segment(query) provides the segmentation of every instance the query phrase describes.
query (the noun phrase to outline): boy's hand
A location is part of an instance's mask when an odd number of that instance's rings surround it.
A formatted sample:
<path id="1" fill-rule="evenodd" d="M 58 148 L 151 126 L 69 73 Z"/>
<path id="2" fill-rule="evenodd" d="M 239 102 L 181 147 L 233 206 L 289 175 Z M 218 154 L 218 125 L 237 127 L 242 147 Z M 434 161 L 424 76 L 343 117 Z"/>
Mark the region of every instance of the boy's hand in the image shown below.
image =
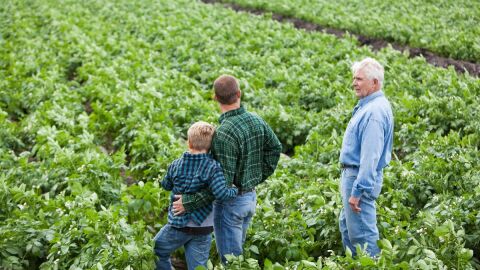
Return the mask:
<path id="1" fill-rule="evenodd" d="M 173 203 L 173 210 L 172 210 L 175 216 L 181 215 L 185 213 L 185 209 L 183 205 L 182 199 L 182 195 L 174 195 L 175 200 Z"/>

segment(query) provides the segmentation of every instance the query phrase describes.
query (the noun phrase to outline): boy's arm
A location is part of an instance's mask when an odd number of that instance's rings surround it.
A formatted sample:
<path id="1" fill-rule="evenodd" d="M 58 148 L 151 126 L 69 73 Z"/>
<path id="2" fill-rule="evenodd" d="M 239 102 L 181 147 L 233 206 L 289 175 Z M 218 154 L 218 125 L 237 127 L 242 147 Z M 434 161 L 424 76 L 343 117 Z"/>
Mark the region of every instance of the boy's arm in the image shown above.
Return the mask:
<path id="1" fill-rule="evenodd" d="M 172 164 L 168 166 L 167 172 L 162 182 L 161 183 L 162 186 L 165 190 L 170 191 L 173 189 L 173 185 L 172 172 L 171 174 L 172 168 Z"/>
<path id="2" fill-rule="evenodd" d="M 278 163 L 282 149 L 281 143 L 271 128 L 266 124 L 266 139 L 262 164 L 262 181 L 265 181 L 269 176 L 273 174 Z"/>
<path id="3" fill-rule="evenodd" d="M 220 166 L 216 166 L 213 171 L 209 182 L 209 187 L 213 194 L 215 198 L 215 199 L 223 201 L 224 200 L 232 199 L 233 198 L 237 196 L 238 190 L 236 187 L 230 187 L 230 188 L 226 185 L 226 181 L 224 175 Z"/>

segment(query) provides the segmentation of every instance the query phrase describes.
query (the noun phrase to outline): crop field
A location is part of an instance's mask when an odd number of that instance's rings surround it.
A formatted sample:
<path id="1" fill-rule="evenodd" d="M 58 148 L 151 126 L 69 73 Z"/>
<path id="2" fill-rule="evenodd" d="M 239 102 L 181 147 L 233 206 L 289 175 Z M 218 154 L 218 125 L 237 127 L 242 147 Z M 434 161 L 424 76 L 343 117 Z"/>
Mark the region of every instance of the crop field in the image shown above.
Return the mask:
<path id="1" fill-rule="evenodd" d="M 170 194 L 158 185 L 169 164 L 186 150 L 186 132 L 191 123 L 201 120 L 217 124 L 220 110 L 212 98 L 212 83 L 220 74 L 231 74 L 240 79 L 243 105 L 266 120 L 282 142 L 283 154 L 275 174 L 257 188 L 258 202 L 256 213 L 248 233 L 243 256 L 231 260 L 227 269 L 480 269 L 480 80 L 467 74 L 459 74 L 452 68 L 436 68 L 421 58 L 412 58 L 389 47 L 375 53 L 351 37 L 338 38 L 332 35 L 295 29 L 293 25 L 276 22 L 268 16 L 256 16 L 197 1 L 181 0 L 130 1 L 126 0 L 4 0 L 0 6 L 0 269 L 154 269 L 153 237 L 166 222 Z M 392 104 L 395 121 L 393 160 L 384 172 L 384 187 L 376 203 L 382 253 L 375 260 L 362 254 L 354 258 L 343 251 L 337 222 L 341 207 L 339 188 L 340 169 L 338 160 L 343 134 L 357 100 L 351 86 L 351 64 L 368 56 L 374 57 L 385 66 L 385 93 Z M 435 28 L 423 27 L 424 32 L 414 31 L 405 42 L 415 42 L 416 35 L 424 36 L 432 49 L 449 56 L 479 62 L 478 24 L 466 19 L 450 25 L 452 31 L 473 42 L 448 43 L 450 47 L 432 41 L 437 35 L 448 36 Z M 303 9 L 308 1 L 299 1 L 291 15 L 319 17 L 315 6 Z M 477 2 L 457 1 L 456 6 L 466 2 L 464 11 L 478 19 Z M 222 269 L 213 244 L 208 268 Z M 446 4 L 431 11 L 442 12 L 456 7 Z M 389 28 L 389 22 L 379 17 L 380 25 Z M 352 21 L 363 19 L 345 11 Z M 397 24 L 406 26 L 410 21 L 399 19 Z M 183 261 L 182 250 L 173 255 Z M 279 10 L 288 2 L 277 1 Z M 270 9 L 275 0 L 261 6 Z M 340 13 L 343 1 L 336 1 Z"/>
<path id="2" fill-rule="evenodd" d="M 425 48 L 444 56 L 475 62 L 480 62 L 480 2 L 468 0 L 454 1 L 450 0 L 430 1 L 417 1 L 413 0 L 399 1 L 390 0 L 386 1 L 374 0 L 365 1 L 353 0 L 330 1 L 326 0 L 276 0 L 272 1 L 264 0 L 224 0 L 220 2 L 236 3 L 242 6 L 256 8 L 298 18 L 341 29 L 371 37 L 382 38 L 388 41 L 393 41 L 419 48 Z"/>

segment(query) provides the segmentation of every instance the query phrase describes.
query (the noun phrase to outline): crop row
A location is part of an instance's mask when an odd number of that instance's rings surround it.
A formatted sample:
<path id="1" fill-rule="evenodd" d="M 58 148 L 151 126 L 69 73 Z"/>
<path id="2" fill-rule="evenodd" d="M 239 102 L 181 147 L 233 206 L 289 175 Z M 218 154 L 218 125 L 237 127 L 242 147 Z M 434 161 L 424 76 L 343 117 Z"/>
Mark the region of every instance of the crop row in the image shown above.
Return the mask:
<path id="1" fill-rule="evenodd" d="M 424 48 L 443 56 L 475 62 L 480 62 L 480 27 L 478 23 L 480 16 L 480 6 L 478 2 L 466 0 L 458 1 L 447 0 L 437 1 L 396 1 L 392 0 L 386 1 L 372 0 L 366 1 L 354 0 L 356 1 L 298 0 L 291 1 L 285 0 L 268 1 L 264 0 L 227 0 L 221 2 L 228 2 L 238 4 L 242 6 L 273 12 L 310 21 L 326 27 L 331 27 L 346 30 L 353 33 L 410 46 L 416 48 Z"/>

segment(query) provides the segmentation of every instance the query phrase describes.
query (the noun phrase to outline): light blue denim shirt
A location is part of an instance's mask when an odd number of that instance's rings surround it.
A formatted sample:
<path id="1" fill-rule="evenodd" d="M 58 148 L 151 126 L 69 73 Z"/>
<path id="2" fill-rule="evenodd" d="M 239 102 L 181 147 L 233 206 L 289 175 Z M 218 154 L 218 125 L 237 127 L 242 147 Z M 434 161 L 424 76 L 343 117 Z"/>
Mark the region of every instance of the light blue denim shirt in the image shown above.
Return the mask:
<path id="1" fill-rule="evenodd" d="M 359 168 L 357 177 L 353 184 L 351 196 L 358 198 L 365 193 L 370 196 L 377 197 L 379 194 L 372 194 L 377 183 L 377 181 L 381 181 L 382 169 L 388 165 L 391 159 L 391 154 L 393 142 L 393 113 L 389 102 L 382 91 L 377 91 L 361 99 L 355 107 L 345 133 L 343 140 L 340 156 L 340 162 L 344 164 L 358 166 Z"/>

